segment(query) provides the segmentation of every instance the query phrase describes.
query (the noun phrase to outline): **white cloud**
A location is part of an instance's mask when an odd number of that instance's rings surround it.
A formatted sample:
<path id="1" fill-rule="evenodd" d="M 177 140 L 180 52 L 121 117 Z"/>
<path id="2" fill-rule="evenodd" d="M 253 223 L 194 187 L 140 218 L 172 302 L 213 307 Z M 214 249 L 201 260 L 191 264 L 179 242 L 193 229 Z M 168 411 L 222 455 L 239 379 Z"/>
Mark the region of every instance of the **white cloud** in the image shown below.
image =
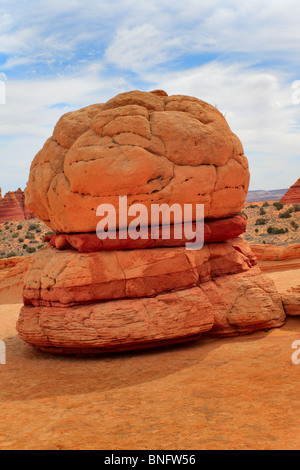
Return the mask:
<path id="1" fill-rule="evenodd" d="M 272 0 L 260 1 L 212 0 L 208 2 L 193 0 L 160 0 L 142 1 L 130 0 L 102 1 L 58 0 L 1 0 L 0 13 L 0 52 L 8 56 L 0 70 L 7 73 L 7 105 L 0 105 L 0 137 L 11 136 L 0 147 L 1 177 L 0 184 L 13 184 L 11 177 L 15 168 L 20 168 L 20 174 L 25 174 L 34 155 L 51 132 L 56 121 L 62 113 L 95 102 L 105 101 L 117 93 L 135 88 L 163 88 L 170 94 L 190 94 L 217 105 L 242 141 L 250 160 L 253 189 L 288 186 L 296 177 L 299 166 L 299 144 L 300 104 L 291 102 L 299 90 L 290 88 L 293 81 L 299 80 L 300 4 L 297 0 Z M 194 66 L 188 65 L 190 59 Z"/>
<path id="2" fill-rule="evenodd" d="M 175 58 L 178 54 L 178 48 L 181 43 L 180 38 L 169 38 L 161 31 L 149 24 L 145 24 L 134 28 L 118 31 L 116 37 L 107 49 L 105 55 L 106 60 L 113 63 L 122 69 L 127 69 L 139 73 L 143 73 L 150 69 L 171 59 L 172 55 Z"/>
<path id="3" fill-rule="evenodd" d="M 267 71 L 249 68 L 244 64 L 227 65 L 222 63 L 214 62 L 193 69 L 175 73 L 159 74 L 152 74 L 150 78 L 155 82 L 157 88 L 162 88 L 170 94 L 183 94 L 195 96 L 216 106 L 225 116 L 231 128 L 240 138 L 244 146 L 245 152 L 249 159 L 252 176 L 252 189 L 262 188 L 269 189 L 289 186 L 295 178 L 295 160 L 300 161 L 300 135 L 299 131 L 300 113 L 300 106 L 292 105 L 292 83 L 287 75 L 274 70 Z M 258 168 L 263 168 L 265 172 L 260 172 Z M 272 178 L 267 176 L 272 173 Z"/>
<path id="4" fill-rule="evenodd" d="M 7 97 L 6 104 L 0 106 L 0 159 L 1 175 L 0 184 L 3 188 L 3 192 L 14 189 L 18 180 L 18 186 L 25 187 L 31 162 L 37 151 L 41 148 L 48 137 L 52 134 L 54 126 L 62 114 L 91 104 L 104 102 L 113 97 L 114 95 L 132 88 L 132 84 L 120 77 L 110 78 L 104 78 L 101 74 L 103 67 L 95 65 L 82 70 L 81 74 L 68 77 L 60 77 L 52 79 L 24 80 L 7 81 Z"/>

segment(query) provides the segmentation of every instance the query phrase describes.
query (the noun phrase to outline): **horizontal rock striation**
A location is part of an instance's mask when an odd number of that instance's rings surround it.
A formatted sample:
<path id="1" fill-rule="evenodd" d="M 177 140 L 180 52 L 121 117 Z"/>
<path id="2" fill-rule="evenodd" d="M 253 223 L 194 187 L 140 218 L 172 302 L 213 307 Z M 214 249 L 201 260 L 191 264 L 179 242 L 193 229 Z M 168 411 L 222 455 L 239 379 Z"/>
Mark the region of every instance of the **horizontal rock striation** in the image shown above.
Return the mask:
<path id="1" fill-rule="evenodd" d="M 171 225 L 169 238 L 163 238 L 162 226 L 159 227 L 159 235 L 157 239 L 151 238 L 151 228 L 144 228 L 145 232 L 146 238 L 139 238 L 135 240 L 128 237 L 125 239 L 120 239 L 118 231 L 116 234 L 116 239 L 112 239 L 108 238 L 103 240 L 99 239 L 96 233 L 66 234 L 55 234 L 46 236 L 44 240 L 50 243 L 51 246 L 55 247 L 59 250 L 70 248 L 74 248 L 80 253 L 92 252 L 110 250 L 120 250 L 127 249 L 127 250 L 159 247 L 163 246 L 168 247 L 183 246 L 195 242 L 195 239 L 190 239 L 185 236 L 184 227 L 181 227 L 182 238 L 175 238 L 174 229 L 174 225 Z M 209 243 L 224 241 L 237 237 L 246 231 L 247 222 L 245 217 L 240 214 L 230 218 L 206 221 L 204 225 L 204 241 Z M 194 234 L 196 230 L 196 226 L 193 222 L 192 227 Z"/>
<path id="2" fill-rule="evenodd" d="M 207 244 L 200 250 L 186 250 L 180 247 L 174 248 L 143 249 L 136 251 L 133 257 L 131 251 L 109 251 L 77 254 L 70 250 L 60 251 L 47 246 L 32 258 L 29 269 L 25 278 L 23 294 L 25 304 L 68 307 L 80 303 L 88 303 L 112 299 L 150 297 L 168 291 L 193 287 L 200 283 L 209 281 L 213 278 L 247 271 L 257 263 L 246 242 L 238 238 L 227 242 Z"/>
<path id="3" fill-rule="evenodd" d="M 27 220 L 36 217 L 33 213 L 29 211 L 25 205 L 25 197 L 23 191 L 19 188 L 18 190 L 13 192 L 9 192 L 5 194 L 4 198 L 0 197 L 0 222 L 11 221 Z"/>
<path id="4" fill-rule="evenodd" d="M 233 336 L 250 333 L 259 329 L 279 327 L 285 322 L 285 316 L 281 301 L 271 281 L 263 275 L 256 266 L 250 272 L 224 276 L 188 289 L 165 293 L 150 297 L 114 300 L 83 305 L 79 305 L 69 308 L 25 305 L 21 310 L 17 326 L 18 333 L 24 341 L 46 351 L 61 354 L 87 354 L 150 347 L 199 338 L 204 333 L 215 336 Z"/>
<path id="5" fill-rule="evenodd" d="M 299 178 L 294 185 L 292 185 L 280 201 L 282 203 L 300 203 L 300 178 Z"/>

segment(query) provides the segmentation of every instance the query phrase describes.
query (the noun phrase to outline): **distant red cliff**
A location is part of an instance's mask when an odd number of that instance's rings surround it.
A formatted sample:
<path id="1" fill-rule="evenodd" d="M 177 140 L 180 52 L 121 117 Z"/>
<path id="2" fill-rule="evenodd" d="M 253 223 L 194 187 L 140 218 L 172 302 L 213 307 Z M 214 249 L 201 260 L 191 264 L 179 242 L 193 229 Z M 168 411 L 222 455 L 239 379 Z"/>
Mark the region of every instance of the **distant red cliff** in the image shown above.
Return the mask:
<path id="1" fill-rule="evenodd" d="M 293 184 L 280 201 L 282 203 L 300 203 L 300 178 L 299 178 L 294 185 Z"/>
<path id="2" fill-rule="evenodd" d="M 25 220 L 30 219 L 35 217 L 35 215 L 27 209 L 25 205 L 25 200 L 24 193 L 20 188 L 16 191 L 6 193 L 2 199 L 2 193 L 0 188 L 0 222 Z"/>

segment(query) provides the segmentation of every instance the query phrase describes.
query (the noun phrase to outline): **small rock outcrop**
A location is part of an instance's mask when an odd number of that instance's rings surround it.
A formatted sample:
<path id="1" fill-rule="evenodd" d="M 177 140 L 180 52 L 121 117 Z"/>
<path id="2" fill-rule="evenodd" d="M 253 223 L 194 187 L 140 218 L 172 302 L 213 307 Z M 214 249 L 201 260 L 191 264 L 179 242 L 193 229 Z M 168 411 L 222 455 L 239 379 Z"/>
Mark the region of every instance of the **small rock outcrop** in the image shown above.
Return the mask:
<path id="1" fill-rule="evenodd" d="M 263 245 L 251 245 L 251 248 L 257 258 L 261 271 L 268 273 L 268 276 L 273 280 L 280 295 L 285 311 L 287 315 L 296 316 L 300 315 L 300 244 L 295 244 L 287 246 L 277 246 L 269 244 Z"/>
<path id="2" fill-rule="evenodd" d="M 3 198 L 2 198 L 0 189 L 0 222 L 11 221 L 27 220 L 36 217 L 25 205 L 25 199 L 24 192 L 19 188 L 17 191 L 7 192 Z"/>
<path id="3" fill-rule="evenodd" d="M 30 256 L 23 257 L 19 256 L 20 257 L 16 257 L 0 259 L 0 304 L 9 304 L 22 303 L 22 296 L 24 280 L 24 277 L 29 265 Z"/>
<path id="4" fill-rule="evenodd" d="M 292 185 L 280 201 L 280 203 L 284 204 L 287 203 L 300 203 L 300 178 L 299 178 L 294 185 Z"/>

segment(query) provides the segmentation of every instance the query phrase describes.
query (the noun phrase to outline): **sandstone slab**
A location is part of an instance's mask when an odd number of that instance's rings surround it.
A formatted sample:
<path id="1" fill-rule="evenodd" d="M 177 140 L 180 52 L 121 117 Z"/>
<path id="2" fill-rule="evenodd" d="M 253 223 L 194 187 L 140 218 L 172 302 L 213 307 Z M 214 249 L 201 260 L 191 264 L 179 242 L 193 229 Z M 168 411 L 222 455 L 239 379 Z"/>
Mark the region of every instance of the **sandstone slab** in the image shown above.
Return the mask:
<path id="1" fill-rule="evenodd" d="M 187 250 L 183 247 L 146 249 L 134 250 L 106 251 L 91 253 L 78 253 L 72 250 L 59 251 L 52 247 L 45 247 L 33 256 L 24 281 L 23 299 L 26 305 L 43 306 L 56 306 L 67 307 L 82 303 L 88 303 L 114 299 L 150 297 L 165 292 L 193 287 L 200 283 L 205 282 L 217 277 L 249 271 L 256 261 L 247 244 L 242 239 L 238 238 L 226 242 L 205 244 L 201 250 Z"/>
<path id="2" fill-rule="evenodd" d="M 44 240 L 50 243 L 50 245 L 60 250 L 68 248 L 73 248 L 82 253 L 110 250 L 138 249 L 160 247 L 167 247 L 186 246 L 190 243 L 194 243 L 196 239 L 185 236 L 184 226 L 180 226 L 181 230 L 181 238 L 175 236 L 177 227 L 171 224 L 167 239 L 164 235 L 162 226 L 157 227 L 157 238 L 153 238 L 151 232 L 151 228 L 146 227 L 140 230 L 140 238 L 136 239 L 130 238 L 127 233 L 127 229 L 123 231 L 126 238 L 122 239 L 118 230 L 116 234 L 116 239 L 109 238 L 105 239 L 100 239 L 96 233 L 64 234 L 60 233 L 46 236 Z M 212 220 L 207 220 L 204 225 L 204 242 L 218 242 L 236 238 L 246 231 L 247 221 L 243 215 L 239 214 L 233 217 L 224 219 Z M 196 223 L 192 224 L 193 233 L 196 233 Z"/>
<path id="3" fill-rule="evenodd" d="M 106 352 L 144 348 L 195 339 L 205 332 L 215 336 L 233 336 L 250 333 L 260 329 L 278 327 L 284 325 L 285 317 L 281 301 L 272 281 L 262 274 L 258 268 L 254 267 L 252 272 L 225 276 L 188 289 L 158 295 L 152 298 L 128 299 L 115 300 L 85 305 L 80 305 L 69 308 L 25 305 L 21 310 L 17 326 L 18 333 L 23 340 L 45 351 L 60 354 L 93 354 Z"/>

